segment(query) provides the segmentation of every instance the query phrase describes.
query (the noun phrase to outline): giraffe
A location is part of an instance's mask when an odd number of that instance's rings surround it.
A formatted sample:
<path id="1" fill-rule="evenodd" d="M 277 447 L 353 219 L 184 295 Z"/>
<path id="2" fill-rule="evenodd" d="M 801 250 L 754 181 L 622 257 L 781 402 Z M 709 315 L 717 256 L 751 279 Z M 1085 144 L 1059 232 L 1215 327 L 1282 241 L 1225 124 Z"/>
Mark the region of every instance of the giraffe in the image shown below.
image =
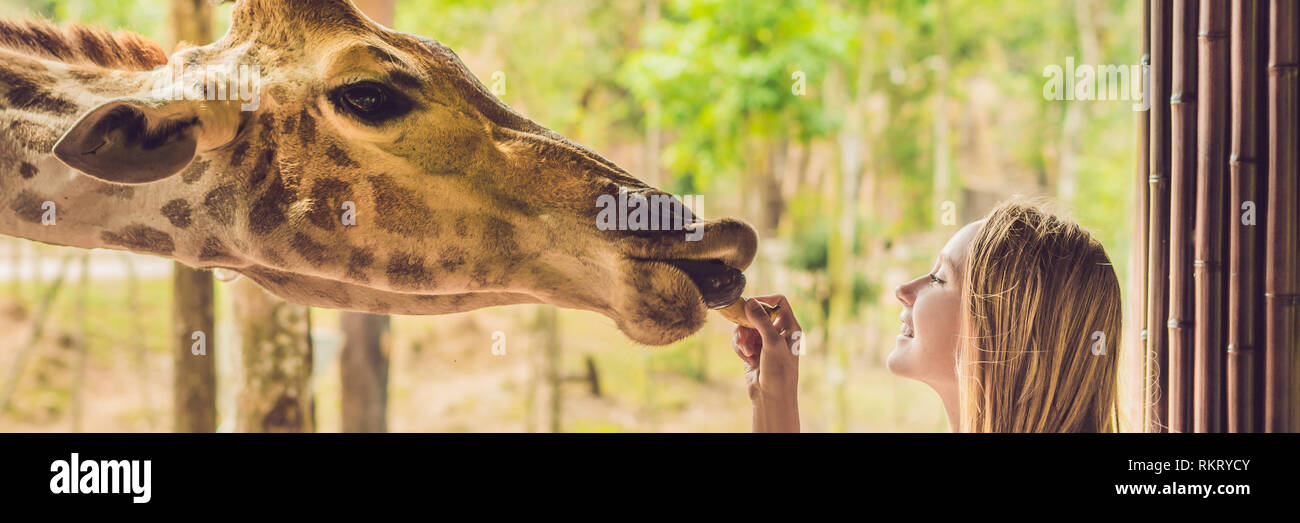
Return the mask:
<path id="1" fill-rule="evenodd" d="M 759 240 L 753 228 L 738 219 L 703 220 L 681 206 L 675 218 L 693 226 L 693 233 L 598 227 L 599 199 L 667 197 L 598 154 L 514 112 L 491 94 L 448 47 L 432 39 L 394 31 L 371 21 L 347 0 L 238 0 L 228 32 L 215 42 L 166 54 L 157 45 L 137 35 L 27 21 L 0 23 L 0 233 L 57 245 L 125 250 L 170 258 L 197 268 L 223 268 L 242 274 L 282 299 L 311 306 L 389 314 L 445 314 L 508 304 L 539 303 L 600 313 L 637 344 L 663 345 L 693 334 L 704 324 L 708 307 L 738 298 Z M 241 67 L 257 69 L 256 103 L 222 94 L 203 72 Z M 346 209 L 353 212 L 354 224 L 340 220 Z"/>

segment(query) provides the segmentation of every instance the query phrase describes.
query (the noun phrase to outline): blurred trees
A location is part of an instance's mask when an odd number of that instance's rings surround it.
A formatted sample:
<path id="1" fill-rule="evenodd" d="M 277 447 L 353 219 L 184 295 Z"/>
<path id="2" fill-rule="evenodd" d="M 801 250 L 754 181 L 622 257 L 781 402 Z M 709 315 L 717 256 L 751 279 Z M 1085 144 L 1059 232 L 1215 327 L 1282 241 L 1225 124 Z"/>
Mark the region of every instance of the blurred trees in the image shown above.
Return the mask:
<path id="1" fill-rule="evenodd" d="M 498 73 L 511 81 L 502 99 L 539 122 L 614 156 L 629 170 L 671 192 L 709 195 L 705 216 L 741 215 L 759 227 L 764 241 L 751 277 L 751 293 L 789 293 L 807 328 L 820 334 L 811 354 L 827 358 L 811 378 L 826 383 L 827 428 L 845 428 L 844 390 L 834 384 L 869 347 L 872 366 L 881 364 L 897 314 L 886 285 L 923 272 L 947 237 L 998 200 L 1015 194 L 1060 196 L 1081 222 L 1099 235 L 1120 268 L 1126 254 L 1131 115 L 1128 102 L 1062 103 L 1042 97 L 1043 67 L 1067 62 L 1130 64 L 1136 62 L 1140 2 L 1132 0 L 1046 1 L 991 5 L 977 0 L 789 0 L 741 2 L 723 0 L 547 1 L 512 3 L 463 0 L 430 4 L 404 3 L 398 28 L 439 38 L 459 52 L 487 85 Z M 639 140 L 649 156 L 619 155 L 619 145 Z M 952 224 L 939 221 L 945 205 L 956 213 Z"/>
<path id="2" fill-rule="evenodd" d="M 809 383 L 824 385 L 825 398 L 810 403 L 809 415 L 821 418 L 811 430 L 850 429 L 855 407 L 840 377 L 862 366 L 880 366 L 897 322 L 889 286 L 925 270 L 948 235 L 996 200 L 1017 193 L 1061 196 L 1083 224 L 1099 235 L 1119 270 L 1127 267 L 1132 115 L 1127 102 L 1069 103 L 1043 99 L 1044 66 L 1077 63 L 1132 64 L 1138 59 L 1140 0 L 1049 0 L 992 5 L 982 0 L 619 0 L 447 0 L 398 3 L 395 28 L 439 39 L 451 46 L 501 99 L 529 117 L 611 157 L 638 176 L 673 193 L 705 194 L 705 217 L 741 216 L 762 229 L 763 244 L 748 293 L 789 295 L 814 341 L 810 354 L 823 364 L 807 367 Z M 168 33 L 168 5 L 140 0 L 0 0 L 0 12 L 26 9 L 61 20 L 75 19 L 135 30 L 157 38 Z M 695 339 L 670 349 L 724 349 L 724 339 Z M 535 339 L 549 341 L 560 325 L 540 316 Z M 945 202 L 957 209 L 957 223 L 945 224 L 940 219 Z M 361 360 L 379 370 L 381 359 Z"/>

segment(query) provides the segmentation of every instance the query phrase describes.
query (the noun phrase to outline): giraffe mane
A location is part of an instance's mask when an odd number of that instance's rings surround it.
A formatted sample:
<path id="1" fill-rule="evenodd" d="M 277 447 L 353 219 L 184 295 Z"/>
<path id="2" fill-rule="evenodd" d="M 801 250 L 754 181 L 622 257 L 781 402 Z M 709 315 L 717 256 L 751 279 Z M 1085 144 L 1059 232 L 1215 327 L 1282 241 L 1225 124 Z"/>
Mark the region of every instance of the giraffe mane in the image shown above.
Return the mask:
<path id="1" fill-rule="evenodd" d="M 52 22 L 44 20 L 10 20 L 0 19 L 0 49 L 7 49 L 72 64 L 90 65 L 114 69 L 149 70 L 167 63 L 168 57 L 161 46 L 145 37 L 129 31 L 111 31 L 104 29 L 75 24 L 61 28 Z"/>

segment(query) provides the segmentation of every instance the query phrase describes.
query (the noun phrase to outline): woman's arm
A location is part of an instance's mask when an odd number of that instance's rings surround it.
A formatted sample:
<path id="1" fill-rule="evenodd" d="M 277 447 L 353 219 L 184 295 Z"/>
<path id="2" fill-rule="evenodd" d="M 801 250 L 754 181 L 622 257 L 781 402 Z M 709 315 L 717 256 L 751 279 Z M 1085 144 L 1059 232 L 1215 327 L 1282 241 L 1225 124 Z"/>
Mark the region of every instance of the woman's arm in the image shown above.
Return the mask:
<path id="1" fill-rule="evenodd" d="M 770 305 L 779 305 L 781 310 L 775 323 L 771 322 L 759 304 L 751 300 L 747 305 L 746 314 L 757 329 L 737 326 L 733 340 L 733 345 L 738 355 L 745 363 L 749 396 L 753 405 L 753 432 L 800 432 L 797 395 L 798 383 L 798 357 L 802 349 L 802 331 L 787 300 L 781 295 L 754 298 Z"/>

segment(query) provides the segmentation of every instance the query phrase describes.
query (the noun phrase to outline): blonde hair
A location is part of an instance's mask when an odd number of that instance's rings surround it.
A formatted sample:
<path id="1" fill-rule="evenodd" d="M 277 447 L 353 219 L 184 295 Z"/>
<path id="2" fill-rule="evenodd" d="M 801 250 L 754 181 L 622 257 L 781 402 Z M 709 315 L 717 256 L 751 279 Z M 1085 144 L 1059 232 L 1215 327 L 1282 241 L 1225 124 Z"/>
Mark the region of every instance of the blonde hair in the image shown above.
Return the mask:
<path id="1" fill-rule="evenodd" d="M 962 432 L 1115 432 L 1118 426 L 1117 361 L 1122 319 L 1120 288 L 1114 269 L 1102 245 L 1080 226 L 1026 203 L 1011 202 L 992 210 L 968 250 L 962 295 L 961 341 L 956 355 Z"/>

